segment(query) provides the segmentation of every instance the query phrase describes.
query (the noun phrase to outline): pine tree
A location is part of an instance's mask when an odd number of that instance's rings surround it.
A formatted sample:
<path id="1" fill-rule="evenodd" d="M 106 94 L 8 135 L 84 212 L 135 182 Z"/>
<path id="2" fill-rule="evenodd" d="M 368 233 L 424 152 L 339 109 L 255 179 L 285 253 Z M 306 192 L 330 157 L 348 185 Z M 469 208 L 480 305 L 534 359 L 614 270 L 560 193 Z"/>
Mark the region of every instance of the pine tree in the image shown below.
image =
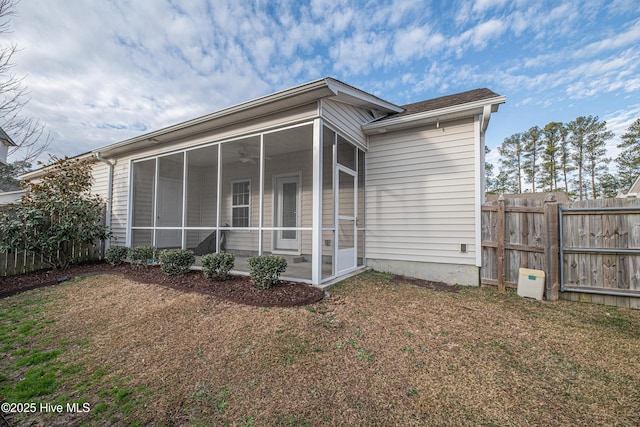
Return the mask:
<path id="1" fill-rule="evenodd" d="M 608 171 L 608 165 L 611 159 L 606 157 L 606 142 L 614 137 L 614 133 L 606 129 L 606 120 L 598 124 L 596 116 L 596 121 L 591 131 L 587 136 L 587 141 L 585 145 L 585 172 L 590 175 L 591 190 L 593 199 L 597 199 L 600 194 L 597 183 L 602 172 Z"/>
<path id="2" fill-rule="evenodd" d="M 501 166 L 501 172 L 497 177 L 502 180 L 500 186 L 507 188 L 514 193 L 522 193 L 522 176 L 523 172 L 522 165 L 523 160 L 522 139 L 522 134 L 518 133 L 512 135 L 504 140 L 502 144 L 498 149 L 501 156 L 500 162 Z"/>
<path id="3" fill-rule="evenodd" d="M 540 163 L 543 150 L 540 139 L 541 135 L 541 129 L 537 126 L 533 126 L 526 132 L 522 134 L 522 156 L 524 160 L 522 166 L 526 179 L 531 185 L 531 191 L 536 193 L 536 179 L 539 174 Z"/>
<path id="4" fill-rule="evenodd" d="M 559 167 L 563 178 L 565 192 L 569 193 L 568 174 L 576 169 L 571 162 L 571 147 L 569 141 L 569 129 L 567 125 L 563 124 L 559 131 L 560 135 L 560 138 L 558 150 Z M 556 184 L 556 190 L 560 189 Z"/>
<path id="5" fill-rule="evenodd" d="M 504 194 L 519 193 L 516 182 L 506 171 L 501 171 L 496 177 L 493 181 L 493 186 L 491 190 L 490 194 Z"/>
<path id="6" fill-rule="evenodd" d="M 540 181 L 543 187 L 547 187 L 550 192 L 557 191 L 557 182 L 561 161 L 560 157 L 561 151 L 561 131 L 564 125 L 560 122 L 550 122 L 543 128 L 543 137 L 544 151 L 542 155 L 542 161 L 543 159 Z"/>
<path id="7" fill-rule="evenodd" d="M 599 186 L 601 197 L 608 198 L 614 198 L 618 193 L 620 186 L 619 180 L 615 176 L 610 173 L 604 173 L 600 178 L 599 182 Z"/>
<path id="8" fill-rule="evenodd" d="M 485 144 L 485 157 L 484 155 L 485 163 L 485 193 L 493 194 L 494 180 L 495 182 L 494 173 L 494 165 L 487 161 L 486 162 L 486 157 L 491 151 Z"/>
<path id="9" fill-rule="evenodd" d="M 602 158 L 601 154 L 596 154 L 600 145 L 600 139 L 603 146 L 610 137 L 611 132 L 606 130 L 606 122 L 599 122 L 598 116 L 580 116 L 568 124 L 568 128 L 570 132 L 569 142 L 573 150 L 571 158 L 573 161 L 577 170 L 576 183 L 579 200 L 584 200 L 587 196 L 586 192 L 587 188 L 587 183 L 585 182 L 585 169 L 587 169 L 586 173 L 591 173 L 592 181 L 592 186 L 595 186 L 595 176 L 597 172 L 594 167 L 590 167 L 589 165 L 595 166 L 594 162 Z"/>
<path id="10" fill-rule="evenodd" d="M 616 146 L 621 149 L 619 156 L 615 160 L 618 167 L 618 172 L 619 188 L 624 189 L 628 189 L 635 181 L 640 174 L 640 117 L 633 122 L 621 137 L 621 142 Z"/>

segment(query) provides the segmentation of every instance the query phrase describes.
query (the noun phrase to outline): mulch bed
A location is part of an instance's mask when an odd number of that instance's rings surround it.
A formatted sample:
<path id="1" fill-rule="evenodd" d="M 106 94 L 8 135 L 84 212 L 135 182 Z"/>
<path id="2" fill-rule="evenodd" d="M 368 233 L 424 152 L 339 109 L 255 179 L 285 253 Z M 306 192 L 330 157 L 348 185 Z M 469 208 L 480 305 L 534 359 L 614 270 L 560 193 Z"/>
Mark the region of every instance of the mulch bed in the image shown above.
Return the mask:
<path id="1" fill-rule="evenodd" d="M 201 271 L 192 271 L 184 275 L 172 276 L 165 275 L 158 266 L 142 268 L 136 268 L 128 264 L 117 266 L 111 266 L 105 263 L 90 263 L 73 266 L 63 271 L 49 270 L 8 277 L 0 277 L 0 298 L 10 296 L 24 291 L 57 284 L 73 278 L 101 274 L 114 274 L 122 276 L 135 282 L 160 285 L 181 291 L 194 292 L 210 295 L 226 300 L 248 305 L 266 307 L 286 307 L 312 304 L 323 299 L 324 291 L 307 284 L 288 281 L 283 281 L 267 290 L 259 290 L 253 286 L 248 276 L 232 276 L 229 280 L 222 282 L 208 281 L 203 275 Z"/>

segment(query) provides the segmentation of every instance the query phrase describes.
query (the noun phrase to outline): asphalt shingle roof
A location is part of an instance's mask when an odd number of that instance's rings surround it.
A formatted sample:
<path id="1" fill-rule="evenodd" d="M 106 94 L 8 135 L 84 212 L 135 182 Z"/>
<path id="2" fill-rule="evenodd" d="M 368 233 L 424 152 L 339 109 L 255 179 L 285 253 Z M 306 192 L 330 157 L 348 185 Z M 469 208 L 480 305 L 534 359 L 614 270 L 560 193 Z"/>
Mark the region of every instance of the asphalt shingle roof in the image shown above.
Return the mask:
<path id="1" fill-rule="evenodd" d="M 486 88 L 481 88 L 450 95 L 444 96 L 401 106 L 406 111 L 388 116 L 384 119 L 387 119 L 434 110 L 435 110 L 482 100 L 494 98 L 501 96 Z"/>

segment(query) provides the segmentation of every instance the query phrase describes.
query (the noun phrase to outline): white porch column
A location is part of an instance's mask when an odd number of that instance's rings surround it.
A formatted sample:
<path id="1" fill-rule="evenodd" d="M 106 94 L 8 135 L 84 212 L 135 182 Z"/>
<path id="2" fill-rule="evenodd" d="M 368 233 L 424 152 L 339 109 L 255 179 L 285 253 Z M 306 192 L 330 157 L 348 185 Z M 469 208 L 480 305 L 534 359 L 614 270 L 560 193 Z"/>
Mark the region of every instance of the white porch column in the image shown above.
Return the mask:
<path id="1" fill-rule="evenodd" d="M 322 223 L 321 219 L 322 211 L 322 138 L 322 120 L 318 118 L 313 121 L 313 160 L 312 175 L 313 179 L 312 190 L 312 285 L 318 285 L 321 283 L 322 261 Z"/>

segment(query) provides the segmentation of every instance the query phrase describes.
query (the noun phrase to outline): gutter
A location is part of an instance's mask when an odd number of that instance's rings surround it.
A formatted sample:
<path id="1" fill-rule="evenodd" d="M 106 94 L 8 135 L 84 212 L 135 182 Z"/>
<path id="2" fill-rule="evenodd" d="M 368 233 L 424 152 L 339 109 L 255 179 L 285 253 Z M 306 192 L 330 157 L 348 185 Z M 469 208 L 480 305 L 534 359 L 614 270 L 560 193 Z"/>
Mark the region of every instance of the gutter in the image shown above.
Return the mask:
<path id="1" fill-rule="evenodd" d="M 506 96 L 491 98 L 429 111 L 406 115 L 394 118 L 384 119 L 363 125 L 362 128 L 363 132 L 368 135 L 409 128 L 415 126 L 433 123 L 447 119 L 447 116 L 455 116 L 470 110 L 477 110 L 478 114 L 483 114 L 483 132 L 488 124 L 488 117 L 491 112 L 496 112 L 499 105 L 506 102 Z"/>
<path id="2" fill-rule="evenodd" d="M 112 222 L 112 206 L 113 184 L 113 180 L 114 164 L 107 160 L 103 158 L 99 151 L 95 153 L 95 158 L 108 166 L 108 177 L 107 200 L 107 204 L 105 218 L 105 225 L 110 231 Z M 105 241 L 105 252 L 110 246 L 110 239 Z"/>

